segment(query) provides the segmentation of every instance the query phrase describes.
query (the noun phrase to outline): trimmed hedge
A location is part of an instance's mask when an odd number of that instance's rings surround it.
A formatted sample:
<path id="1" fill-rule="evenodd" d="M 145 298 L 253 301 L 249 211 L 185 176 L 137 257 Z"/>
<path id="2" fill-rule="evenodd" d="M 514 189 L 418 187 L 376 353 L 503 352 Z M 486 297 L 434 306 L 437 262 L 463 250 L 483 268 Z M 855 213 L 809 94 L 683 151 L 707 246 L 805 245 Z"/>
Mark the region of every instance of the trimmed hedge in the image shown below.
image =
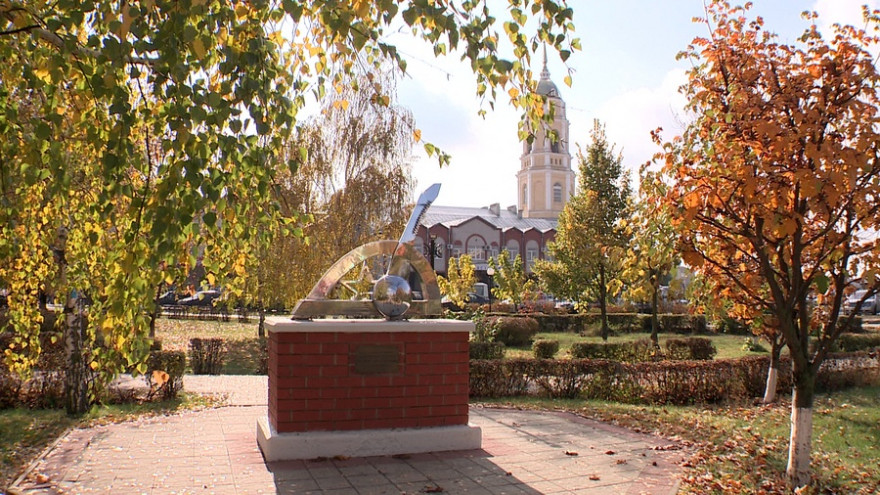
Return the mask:
<path id="1" fill-rule="evenodd" d="M 493 397 L 535 395 L 554 397 L 598 399 L 628 403 L 673 404 L 713 403 L 763 396 L 769 362 L 768 356 L 752 356 L 747 358 L 709 361 L 669 361 L 634 363 L 625 363 L 602 359 L 542 360 L 523 359 L 475 361 L 470 362 L 470 395 L 474 397 Z M 832 354 L 821 367 L 817 380 L 818 390 L 831 391 L 853 386 L 880 383 L 880 353 Z M 790 360 L 781 359 L 777 391 L 791 390 Z"/>
<path id="2" fill-rule="evenodd" d="M 652 342 L 648 339 L 641 339 L 634 342 L 599 343 L 581 342 L 573 343 L 569 351 L 572 358 L 577 359 L 605 359 L 624 362 L 641 362 L 654 360 L 656 352 Z"/>
<path id="3" fill-rule="evenodd" d="M 590 329 L 596 330 L 601 324 L 601 315 L 594 313 L 587 314 L 538 315 L 529 315 L 528 317 L 535 319 L 539 326 L 539 333 L 559 333 L 563 332 L 578 333 L 589 333 Z M 704 315 L 672 314 L 660 314 L 658 318 L 661 332 L 670 333 L 696 334 L 707 333 L 708 327 Z M 612 331 L 616 333 L 635 333 L 651 331 L 651 316 L 646 314 L 626 313 L 608 313 L 608 322 Z"/>
<path id="4" fill-rule="evenodd" d="M 558 340 L 540 339 L 542 340 L 537 340 L 533 343 L 532 348 L 534 355 L 536 359 L 552 359 L 560 349 L 560 343 Z"/>
<path id="5" fill-rule="evenodd" d="M 834 345 L 837 350 L 844 352 L 855 352 L 876 349 L 880 348 L 880 334 L 864 334 L 844 333 L 839 336 Z"/>
<path id="6" fill-rule="evenodd" d="M 158 393 L 163 399 L 171 399 L 176 397 L 179 391 L 183 389 L 183 377 L 186 365 L 186 355 L 181 351 L 169 351 L 155 350 L 150 353 L 147 363 L 147 371 L 145 375 L 145 380 L 152 393 Z M 167 373 L 167 380 L 154 383 L 154 378 L 158 378 L 153 371 Z"/>
<path id="7" fill-rule="evenodd" d="M 471 360 L 499 360 L 504 357 L 505 349 L 504 343 L 500 342 L 475 342 L 473 341 L 469 343 L 469 354 Z"/>
<path id="8" fill-rule="evenodd" d="M 495 327 L 494 341 L 500 342 L 509 347 L 519 347 L 531 344 L 533 337 L 539 330 L 539 325 L 537 320 L 533 317 L 491 317 L 490 319 Z"/>
<path id="9" fill-rule="evenodd" d="M 219 375 L 223 367 L 227 350 L 224 339 L 216 338 L 205 339 L 197 338 L 191 338 L 189 348 L 190 365 L 194 374 L 200 374 Z"/>
<path id="10" fill-rule="evenodd" d="M 717 353 L 717 350 L 710 339 L 701 337 L 690 337 L 683 339 L 670 339 L 665 342 L 666 350 L 666 358 L 673 360 L 712 360 Z"/>
<path id="11" fill-rule="evenodd" d="M 569 353 L 574 359 L 606 359 L 632 363 L 655 361 L 664 359 L 673 360 L 710 360 L 717 354 L 717 350 L 709 338 L 691 337 L 690 338 L 670 339 L 665 342 L 666 352 L 662 352 L 648 339 L 641 339 L 631 342 L 601 343 L 579 342 L 572 344 Z"/>

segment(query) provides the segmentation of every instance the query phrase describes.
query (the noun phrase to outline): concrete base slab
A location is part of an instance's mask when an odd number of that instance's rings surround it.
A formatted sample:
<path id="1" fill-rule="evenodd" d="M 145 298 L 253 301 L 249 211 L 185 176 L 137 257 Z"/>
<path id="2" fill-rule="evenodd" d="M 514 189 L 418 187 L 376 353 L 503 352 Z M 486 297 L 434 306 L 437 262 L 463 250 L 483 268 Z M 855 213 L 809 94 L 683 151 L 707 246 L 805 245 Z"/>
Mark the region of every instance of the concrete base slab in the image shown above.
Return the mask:
<path id="1" fill-rule="evenodd" d="M 381 429 L 342 431 L 326 431 L 283 433 L 276 432 L 270 425 L 267 417 L 262 417 L 257 420 L 257 440 L 266 461 L 309 459 L 323 457 L 330 458 L 338 456 L 353 457 L 361 457 L 412 454 L 434 452 L 480 449 L 482 444 L 482 432 L 480 426 L 468 425 L 416 428 Z"/>

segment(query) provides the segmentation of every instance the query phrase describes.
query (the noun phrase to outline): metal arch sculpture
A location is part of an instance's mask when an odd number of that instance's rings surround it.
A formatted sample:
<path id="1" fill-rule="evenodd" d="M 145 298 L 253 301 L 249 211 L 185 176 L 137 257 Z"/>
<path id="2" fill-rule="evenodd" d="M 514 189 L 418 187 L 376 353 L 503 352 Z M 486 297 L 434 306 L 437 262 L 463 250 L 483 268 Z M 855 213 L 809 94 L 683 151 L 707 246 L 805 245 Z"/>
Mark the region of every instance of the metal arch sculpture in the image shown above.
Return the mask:
<path id="1" fill-rule="evenodd" d="M 298 303 L 293 312 L 293 319 L 308 319 L 325 316 L 384 317 L 390 320 L 420 316 L 441 314 L 441 297 L 436 274 L 423 254 L 415 249 L 413 243 L 419 221 L 439 192 L 440 184 L 434 184 L 420 196 L 404 232 L 399 241 L 385 240 L 367 243 L 352 250 L 335 262 L 315 285 L 306 298 Z M 420 280 L 423 298 L 413 300 L 407 278 L 414 269 Z M 380 258 L 387 267 L 382 277 L 373 278 L 371 267 L 367 266 L 370 260 Z M 331 299 L 332 292 L 341 287 L 354 294 L 351 299 Z M 357 286 L 369 281 L 371 289 L 369 294 L 361 293 Z M 357 280 L 345 280 L 344 276 L 360 267 Z"/>

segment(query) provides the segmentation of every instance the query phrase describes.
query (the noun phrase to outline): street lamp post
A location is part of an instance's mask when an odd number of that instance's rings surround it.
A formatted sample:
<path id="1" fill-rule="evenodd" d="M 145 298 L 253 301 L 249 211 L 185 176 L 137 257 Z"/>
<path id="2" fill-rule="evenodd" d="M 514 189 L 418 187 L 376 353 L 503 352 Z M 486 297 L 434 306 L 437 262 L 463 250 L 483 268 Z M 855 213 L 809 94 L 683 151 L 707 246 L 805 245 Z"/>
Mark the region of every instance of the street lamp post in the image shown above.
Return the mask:
<path id="1" fill-rule="evenodd" d="M 486 273 L 489 278 L 489 312 L 492 313 L 492 299 L 493 277 L 495 273 L 495 269 L 491 266 L 487 268 Z"/>
<path id="2" fill-rule="evenodd" d="M 442 252 L 440 251 L 441 245 L 436 244 L 437 236 L 433 233 L 430 237 L 430 241 L 427 247 L 430 264 L 432 270 L 435 270 L 435 258 L 442 257 Z"/>

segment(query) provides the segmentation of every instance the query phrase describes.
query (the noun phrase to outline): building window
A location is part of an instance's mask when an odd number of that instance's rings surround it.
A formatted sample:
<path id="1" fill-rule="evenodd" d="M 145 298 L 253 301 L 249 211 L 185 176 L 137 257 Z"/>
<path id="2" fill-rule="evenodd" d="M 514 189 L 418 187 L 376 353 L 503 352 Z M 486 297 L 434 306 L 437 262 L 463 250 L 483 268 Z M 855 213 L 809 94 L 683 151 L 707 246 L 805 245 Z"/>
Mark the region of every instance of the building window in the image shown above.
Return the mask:
<path id="1" fill-rule="evenodd" d="M 467 240 L 467 252 L 474 261 L 485 261 L 487 253 L 487 246 L 484 239 L 478 236 L 474 236 Z"/>
<path id="2" fill-rule="evenodd" d="M 524 209 L 527 205 L 527 198 L 528 190 L 527 185 L 524 184 L 522 188 L 522 205 Z"/>
<path id="3" fill-rule="evenodd" d="M 538 249 L 536 248 L 528 248 L 526 251 L 526 258 L 527 262 L 531 264 L 532 263 L 537 259 L 538 259 Z"/>
<path id="4" fill-rule="evenodd" d="M 553 186 L 553 201 L 556 203 L 561 203 L 563 194 L 562 192 L 562 188 L 561 184 L 557 183 L 556 182 Z"/>
<path id="5" fill-rule="evenodd" d="M 509 254 L 509 258 L 511 261 L 515 260 L 518 255 L 519 255 L 519 251 L 518 247 L 514 246 L 509 246 L 505 248 L 508 252 Z"/>

